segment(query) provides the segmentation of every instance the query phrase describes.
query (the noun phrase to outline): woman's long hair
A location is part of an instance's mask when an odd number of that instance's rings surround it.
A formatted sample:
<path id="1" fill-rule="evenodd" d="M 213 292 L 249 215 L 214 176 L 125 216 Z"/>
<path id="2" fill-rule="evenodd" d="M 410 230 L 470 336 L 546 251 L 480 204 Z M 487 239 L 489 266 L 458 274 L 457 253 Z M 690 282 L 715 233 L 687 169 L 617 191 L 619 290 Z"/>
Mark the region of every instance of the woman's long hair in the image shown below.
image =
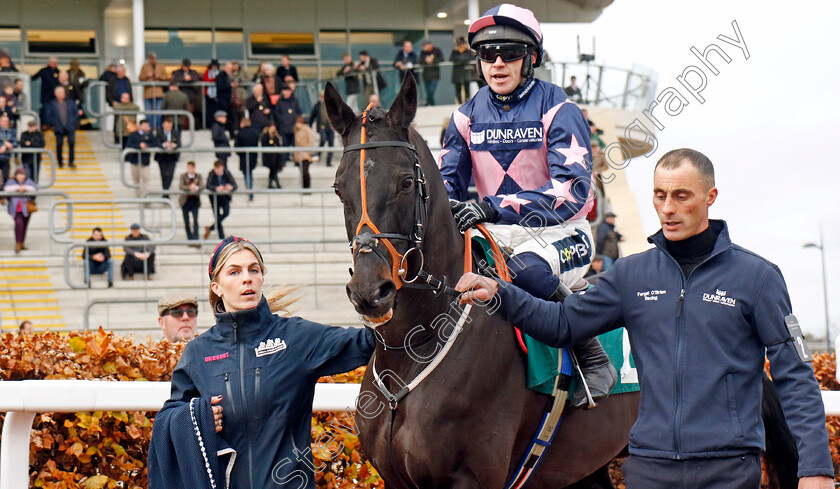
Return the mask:
<path id="1" fill-rule="evenodd" d="M 300 285 L 285 285 L 274 287 L 266 293 L 264 285 L 262 292 L 265 296 L 268 303 L 269 307 L 273 313 L 279 313 L 283 316 L 290 316 L 293 312 L 289 307 L 299 300 L 300 296 L 292 296 L 292 293 L 299 289 Z M 260 253 L 254 244 L 246 240 L 239 240 L 228 244 L 221 251 L 214 270 L 212 271 L 211 284 L 216 281 L 221 270 L 223 270 L 226 263 L 233 254 L 241 250 L 248 250 L 256 257 L 262 273 L 265 277 L 266 268 Z M 223 303 L 221 298 L 213 292 L 212 287 L 210 287 L 209 294 L 209 301 L 213 312 L 223 310 Z"/>

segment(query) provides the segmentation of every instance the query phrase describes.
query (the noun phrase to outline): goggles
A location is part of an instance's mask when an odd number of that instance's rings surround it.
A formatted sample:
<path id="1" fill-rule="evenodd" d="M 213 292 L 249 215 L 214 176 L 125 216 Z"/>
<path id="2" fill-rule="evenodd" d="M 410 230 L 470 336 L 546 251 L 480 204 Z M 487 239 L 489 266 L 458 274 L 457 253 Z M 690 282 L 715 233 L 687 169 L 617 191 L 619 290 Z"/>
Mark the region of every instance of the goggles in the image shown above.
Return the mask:
<path id="1" fill-rule="evenodd" d="M 164 315 L 168 315 L 177 318 L 183 317 L 185 313 L 189 318 L 193 318 L 197 317 L 197 309 L 186 309 L 174 308 L 176 309 L 171 309 L 167 311 Z"/>
<path id="2" fill-rule="evenodd" d="M 477 57 L 481 60 L 490 63 L 494 63 L 499 56 L 503 62 L 510 62 L 525 58 L 532 50 L 527 44 L 519 43 L 486 43 L 478 46 L 475 50 Z"/>

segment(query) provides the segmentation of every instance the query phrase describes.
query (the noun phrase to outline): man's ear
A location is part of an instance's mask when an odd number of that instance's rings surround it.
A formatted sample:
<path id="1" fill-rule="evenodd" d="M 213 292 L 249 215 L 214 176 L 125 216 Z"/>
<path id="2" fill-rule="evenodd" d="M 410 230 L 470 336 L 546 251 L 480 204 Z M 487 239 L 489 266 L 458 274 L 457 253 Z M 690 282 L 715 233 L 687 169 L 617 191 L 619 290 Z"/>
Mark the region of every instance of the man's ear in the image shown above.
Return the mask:
<path id="1" fill-rule="evenodd" d="M 158 322 L 161 329 L 164 330 L 163 317 L 158 317 Z"/>
<path id="2" fill-rule="evenodd" d="M 718 195 L 718 190 L 716 187 L 712 187 L 708 192 L 707 194 L 707 198 L 706 203 L 707 207 L 712 205 L 715 201 Z"/>

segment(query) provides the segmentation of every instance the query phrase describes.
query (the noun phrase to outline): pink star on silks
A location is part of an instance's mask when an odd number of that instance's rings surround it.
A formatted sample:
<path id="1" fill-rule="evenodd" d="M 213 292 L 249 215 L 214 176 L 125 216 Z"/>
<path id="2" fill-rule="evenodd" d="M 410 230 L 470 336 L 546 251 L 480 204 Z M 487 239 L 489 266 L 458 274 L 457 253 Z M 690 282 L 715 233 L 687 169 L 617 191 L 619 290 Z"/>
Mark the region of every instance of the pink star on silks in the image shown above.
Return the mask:
<path id="1" fill-rule="evenodd" d="M 571 145 L 568 149 L 559 148 L 556 150 L 566 157 L 564 164 L 568 166 L 578 163 L 585 168 L 584 156 L 590 152 L 584 147 L 579 145 L 574 134 L 572 134 Z"/>
<path id="2" fill-rule="evenodd" d="M 504 198 L 503 199 L 500 204 L 500 207 L 505 207 L 510 206 L 513 210 L 519 214 L 521 214 L 520 210 L 520 206 L 522 205 L 531 203 L 531 201 L 517 197 L 516 194 L 509 194 L 500 196 Z"/>
<path id="3" fill-rule="evenodd" d="M 571 193 L 572 179 L 562 183 L 555 179 L 551 179 L 552 188 L 545 191 L 544 194 L 555 196 L 554 207 L 556 209 L 564 202 L 568 200 L 574 203 L 578 202 Z"/>

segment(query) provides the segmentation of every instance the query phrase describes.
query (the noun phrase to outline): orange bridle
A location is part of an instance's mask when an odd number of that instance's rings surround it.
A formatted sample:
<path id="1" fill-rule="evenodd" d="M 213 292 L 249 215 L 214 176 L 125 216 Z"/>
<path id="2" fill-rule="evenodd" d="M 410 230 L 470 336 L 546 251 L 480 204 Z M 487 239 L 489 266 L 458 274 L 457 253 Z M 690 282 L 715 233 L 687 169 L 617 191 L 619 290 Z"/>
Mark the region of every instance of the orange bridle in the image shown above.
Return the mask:
<path id="1" fill-rule="evenodd" d="M 374 104 L 369 104 L 362 114 L 362 124 L 359 144 L 345 146 L 344 153 L 359 150 L 359 170 L 362 212 L 352 243 L 354 268 L 357 252 L 367 249 L 374 252 L 387 263 L 387 259 L 377 248 L 379 240 L 384 244 L 391 261 L 391 277 L 398 290 L 405 283 L 412 283 L 418 278 L 418 274 L 406 279 L 407 260 L 413 252 L 419 255 L 420 263 L 418 270 L 422 270 L 423 262 L 422 244 L 429 197 L 424 176 L 414 146 L 405 141 L 385 141 L 367 142 L 366 125 L 368 113 Z M 382 233 L 369 216 L 367 202 L 365 163 L 367 150 L 382 147 L 402 147 L 410 150 L 414 159 L 415 189 L 415 221 L 412 235 L 393 233 Z M 394 238 L 415 244 L 401 255 L 391 242 Z M 366 225 L 373 233 L 361 233 Z"/>

